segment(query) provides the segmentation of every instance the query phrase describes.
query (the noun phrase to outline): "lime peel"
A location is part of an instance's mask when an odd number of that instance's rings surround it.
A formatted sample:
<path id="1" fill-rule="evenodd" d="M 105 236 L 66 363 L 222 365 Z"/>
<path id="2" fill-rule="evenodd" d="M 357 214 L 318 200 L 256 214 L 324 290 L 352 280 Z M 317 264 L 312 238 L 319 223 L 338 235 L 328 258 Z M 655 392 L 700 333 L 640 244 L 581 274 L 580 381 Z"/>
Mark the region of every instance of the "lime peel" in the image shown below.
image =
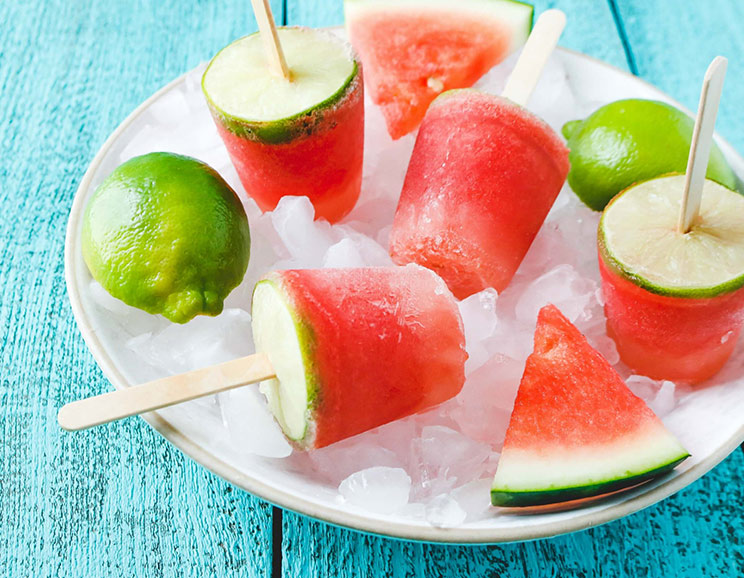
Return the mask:
<path id="1" fill-rule="evenodd" d="M 245 211 L 235 192 L 211 167 L 195 159 L 170 153 L 151 153 L 128 160 L 112 172 L 94 192 L 86 207 L 82 230 L 82 250 L 84 259 L 93 277 L 113 296 L 129 305 L 154 314 L 161 314 L 173 322 L 184 323 L 201 314 L 215 316 L 222 312 L 224 299 L 242 280 L 248 265 L 250 250 L 250 230 Z"/>

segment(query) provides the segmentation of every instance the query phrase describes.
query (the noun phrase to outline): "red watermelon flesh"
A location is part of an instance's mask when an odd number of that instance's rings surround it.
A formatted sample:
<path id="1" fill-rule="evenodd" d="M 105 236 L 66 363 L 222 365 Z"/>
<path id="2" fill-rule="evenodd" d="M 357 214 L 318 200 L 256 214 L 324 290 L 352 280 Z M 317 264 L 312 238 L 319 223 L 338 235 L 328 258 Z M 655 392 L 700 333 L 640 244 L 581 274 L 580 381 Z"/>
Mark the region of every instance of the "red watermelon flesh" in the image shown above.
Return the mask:
<path id="1" fill-rule="evenodd" d="M 549 305 L 540 310 L 534 341 L 534 351 L 527 360 L 492 489 L 492 504 L 506 506 L 530 506 L 561 502 L 603 494 L 633 485 L 672 469 L 689 455 L 646 404 L 629 390 L 617 372 L 555 306 Z"/>
<path id="2" fill-rule="evenodd" d="M 441 0 L 400 0 L 396 2 L 375 0 L 347 0 L 345 4 L 347 25 L 350 40 L 363 62 L 365 83 L 373 101 L 381 107 L 391 138 L 397 139 L 418 127 L 430 103 L 441 93 L 449 89 L 470 87 L 496 64 L 525 42 L 531 28 L 533 7 L 522 3 L 505 0 L 463 0 L 456 2 Z"/>

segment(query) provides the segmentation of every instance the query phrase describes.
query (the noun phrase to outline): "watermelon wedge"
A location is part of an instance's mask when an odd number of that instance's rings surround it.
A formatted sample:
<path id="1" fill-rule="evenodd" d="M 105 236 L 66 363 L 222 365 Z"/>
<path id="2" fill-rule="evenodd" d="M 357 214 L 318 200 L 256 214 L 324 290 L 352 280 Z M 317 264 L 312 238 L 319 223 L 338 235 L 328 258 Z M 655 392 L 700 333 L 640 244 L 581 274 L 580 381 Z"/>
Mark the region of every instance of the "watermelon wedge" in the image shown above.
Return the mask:
<path id="1" fill-rule="evenodd" d="M 670 470 L 690 455 L 641 399 L 635 396 L 608 362 L 588 344 L 585 338 L 555 306 L 549 305 L 540 310 L 534 341 L 534 350 L 527 360 L 491 492 L 492 505 L 511 507 L 544 505 L 601 495 L 634 485 Z"/>
<path id="2" fill-rule="evenodd" d="M 449 89 L 470 87 L 492 67 L 525 43 L 531 29 L 534 9 L 531 5 L 513 0 L 345 0 L 346 23 L 350 41 L 359 54 L 363 64 L 365 84 L 373 101 L 381 107 L 391 138 L 397 139 L 415 129 L 420 123 L 430 103 L 441 93 Z"/>

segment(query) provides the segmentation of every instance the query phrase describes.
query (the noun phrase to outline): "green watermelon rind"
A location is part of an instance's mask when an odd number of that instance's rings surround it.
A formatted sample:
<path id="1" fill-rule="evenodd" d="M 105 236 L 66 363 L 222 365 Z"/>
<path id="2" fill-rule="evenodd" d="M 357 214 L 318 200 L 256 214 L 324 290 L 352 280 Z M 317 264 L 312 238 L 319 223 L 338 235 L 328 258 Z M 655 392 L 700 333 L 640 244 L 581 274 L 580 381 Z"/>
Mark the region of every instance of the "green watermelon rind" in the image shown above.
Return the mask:
<path id="1" fill-rule="evenodd" d="M 253 297 L 260 285 L 270 285 L 280 297 L 290 313 L 300 347 L 303 362 L 307 395 L 307 407 L 305 413 L 305 428 L 302 434 L 297 437 L 290 436 L 281 420 L 274 416 L 288 441 L 297 449 L 304 450 L 314 446 L 314 416 L 319 403 L 320 386 L 314 360 L 315 344 L 317 340 L 312 326 L 305 321 L 289 293 L 285 290 L 282 278 L 280 273 L 272 272 L 257 282 L 253 290 Z M 251 315 L 254 319 L 256 314 L 252 308 Z M 270 358 L 272 352 L 265 352 Z M 255 306 L 255 301 L 252 297 L 252 302 Z"/>
<path id="2" fill-rule="evenodd" d="M 584 485 L 557 488 L 551 487 L 542 489 L 526 490 L 513 490 L 503 487 L 491 487 L 491 505 L 502 507 L 524 507 L 548 505 L 600 496 L 643 483 L 670 471 L 689 457 L 689 453 L 685 453 L 667 463 L 643 472 L 634 473 L 626 477 L 594 482 Z"/>
<path id="3" fill-rule="evenodd" d="M 619 259 L 614 256 L 608 245 L 605 232 L 605 217 L 612 209 L 613 205 L 621 199 L 626 192 L 644 183 L 677 175 L 681 173 L 667 173 L 630 186 L 625 189 L 612 198 L 603 211 L 598 227 L 597 240 L 598 249 L 602 262 L 612 271 L 620 277 L 637 286 L 651 293 L 666 297 L 697 299 L 715 298 L 738 290 L 744 287 L 744 273 L 719 284 L 707 287 L 672 287 L 660 285 L 637 273 Z M 717 184 L 735 194 L 740 194 L 735 190 L 721 184 Z"/>
<path id="4" fill-rule="evenodd" d="M 350 56 L 353 60 L 353 68 L 351 72 L 338 89 L 324 100 L 310 107 L 284 118 L 268 121 L 256 121 L 227 113 L 215 104 L 205 87 L 205 80 L 212 65 L 219 57 L 222 52 L 231 46 L 259 33 L 255 32 L 236 40 L 219 51 L 209 63 L 201 79 L 201 87 L 212 116 L 226 129 L 238 137 L 267 144 L 281 144 L 290 142 L 297 138 L 311 134 L 315 128 L 323 122 L 324 112 L 335 107 L 353 94 L 361 84 L 361 66 L 358 56 L 350 50 Z M 301 29 L 306 27 L 291 27 L 290 28 Z"/>

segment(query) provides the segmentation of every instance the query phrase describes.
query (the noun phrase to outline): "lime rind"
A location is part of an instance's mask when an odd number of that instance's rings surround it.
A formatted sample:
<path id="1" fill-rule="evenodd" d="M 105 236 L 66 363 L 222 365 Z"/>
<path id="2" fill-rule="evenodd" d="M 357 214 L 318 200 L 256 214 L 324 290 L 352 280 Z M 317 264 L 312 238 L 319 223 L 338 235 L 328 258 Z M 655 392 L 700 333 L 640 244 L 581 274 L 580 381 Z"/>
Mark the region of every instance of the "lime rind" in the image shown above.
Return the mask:
<path id="1" fill-rule="evenodd" d="M 731 274 L 723 281 L 707 286 L 703 282 L 711 277 L 704 278 L 698 283 L 679 284 L 679 281 L 654 279 L 638 265 L 631 264 L 618 255 L 618 248 L 614 247 L 607 230 L 609 217 L 620 204 L 631 202 L 626 195 L 633 190 L 636 195 L 640 187 L 649 188 L 654 187 L 664 180 L 674 179 L 662 186 L 673 186 L 679 198 L 673 206 L 672 223 L 669 227 L 669 235 L 684 236 L 676 231 L 675 226 L 684 183 L 684 175 L 676 174 L 670 174 L 657 177 L 629 187 L 614 197 L 606 207 L 599 222 L 598 233 L 598 248 L 602 261 L 613 271 L 622 278 L 650 292 L 661 296 L 697 299 L 713 298 L 733 292 L 744 287 L 744 200 L 739 193 L 710 179 L 706 181 L 700 218 L 693 226 L 693 231 L 703 229 L 707 212 L 706 201 L 713 194 L 730 196 L 729 201 L 742 205 L 739 210 L 730 213 L 742 216 L 741 229 L 736 245 L 741 247 L 741 265 L 735 273 Z M 731 234 L 721 231 L 715 235 L 710 232 L 715 228 L 710 226 L 706 232 L 714 242 L 717 238 L 722 245 L 726 242 L 724 237 Z M 629 219 L 628 226 L 638 228 L 638 220 L 649 218 L 638 215 L 639 219 Z M 658 217 L 659 211 L 646 211 L 653 216 Z M 648 250 L 658 249 L 660 245 L 656 244 Z"/>
<path id="2" fill-rule="evenodd" d="M 576 132 L 576 131 L 580 129 L 583 124 L 584 120 L 572 120 L 574 121 L 569 121 L 564 124 L 561 130 L 562 134 L 567 141 L 571 139 Z"/>
<path id="3" fill-rule="evenodd" d="M 206 80 L 210 70 L 223 52 L 233 46 L 259 34 L 258 32 L 242 37 L 222 49 L 213 57 L 202 76 L 201 87 L 211 113 L 224 128 L 239 137 L 268 144 L 282 144 L 303 136 L 310 135 L 323 121 L 325 113 L 332 111 L 341 103 L 358 92 L 361 99 L 361 66 L 358 58 L 349 44 L 328 32 L 302 27 L 282 27 L 278 30 L 299 30 L 318 35 L 335 43 L 344 50 L 352 65 L 351 71 L 339 87 L 326 98 L 289 116 L 273 120 L 256 120 L 229 113 L 216 104 L 206 88 Z"/>

